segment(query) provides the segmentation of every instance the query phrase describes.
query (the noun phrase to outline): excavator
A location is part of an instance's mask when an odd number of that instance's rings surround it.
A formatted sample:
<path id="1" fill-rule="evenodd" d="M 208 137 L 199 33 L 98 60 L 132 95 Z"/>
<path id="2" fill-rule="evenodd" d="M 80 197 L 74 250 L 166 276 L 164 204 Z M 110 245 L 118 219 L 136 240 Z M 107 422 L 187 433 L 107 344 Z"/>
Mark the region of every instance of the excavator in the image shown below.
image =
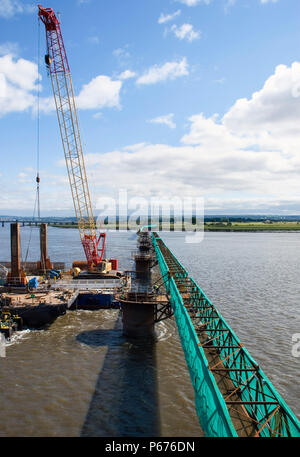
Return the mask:
<path id="1" fill-rule="evenodd" d="M 62 142 L 77 222 L 87 262 L 78 261 L 73 263 L 74 268 L 82 268 L 87 267 L 89 273 L 106 273 L 112 269 L 117 271 L 117 259 L 112 259 L 108 261 L 104 259 L 106 239 L 106 233 L 97 234 L 95 221 L 93 213 L 85 166 L 73 88 L 70 69 L 61 31 L 60 22 L 52 8 L 44 8 L 38 4 L 38 16 L 45 26 L 47 49 L 45 60 L 48 75 L 50 76 Z"/>

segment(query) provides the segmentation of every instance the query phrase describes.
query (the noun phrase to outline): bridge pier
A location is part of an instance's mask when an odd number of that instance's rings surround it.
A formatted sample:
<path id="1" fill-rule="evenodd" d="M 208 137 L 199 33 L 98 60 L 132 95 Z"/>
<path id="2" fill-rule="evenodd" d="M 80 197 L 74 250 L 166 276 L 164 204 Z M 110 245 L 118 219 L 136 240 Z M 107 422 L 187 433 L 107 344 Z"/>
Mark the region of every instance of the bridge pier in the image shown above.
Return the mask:
<path id="1" fill-rule="evenodd" d="M 155 334 L 155 305 L 152 294 L 129 292 L 116 297 L 121 304 L 122 313 L 123 333 L 126 336 L 132 338 L 152 338 Z"/>
<path id="2" fill-rule="evenodd" d="M 153 293 L 151 285 L 151 276 L 152 256 L 150 252 L 151 246 L 151 239 L 148 232 L 138 232 L 138 246 L 139 250 L 134 252 L 133 256 L 135 260 L 135 279 L 136 283 L 133 285 L 131 290 L 117 295 L 116 299 L 121 303 L 123 328 L 123 334 L 128 337 L 135 338 L 152 338 L 155 334 L 155 320 L 157 316 L 157 304 L 156 297 Z"/>
<path id="3" fill-rule="evenodd" d="M 11 272 L 12 278 L 19 278 L 20 276 L 21 267 L 20 252 L 20 227 L 18 223 L 14 223 L 16 224 L 11 224 Z"/>
<path id="4" fill-rule="evenodd" d="M 136 273 L 136 279 L 139 280 L 150 281 L 151 277 L 151 272 L 152 256 L 149 254 L 142 252 L 144 253 L 139 253 L 135 254 L 134 259 L 135 257 Z"/>
<path id="5" fill-rule="evenodd" d="M 138 251 L 134 255 L 136 270 L 136 280 L 142 280 L 150 282 L 151 278 L 151 273 L 152 261 L 153 259 L 151 253 L 151 246 L 152 246 L 150 237 L 149 232 L 139 232 L 138 237 Z"/>
<path id="6" fill-rule="evenodd" d="M 38 263 L 37 266 L 39 270 L 48 270 L 52 269 L 53 265 L 48 257 L 47 240 L 47 224 L 41 222 L 40 227 L 40 247 L 41 259 Z"/>
<path id="7" fill-rule="evenodd" d="M 10 225 L 11 245 L 11 270 L 8 274 L 7 281 L 9 285 L 15 285 L 17 286 L 21 285 L 25 285 L 26 276 L 21 266 L 21 256 L 20 233 L 20 227 L 19 223 L 14 223 Z"/>

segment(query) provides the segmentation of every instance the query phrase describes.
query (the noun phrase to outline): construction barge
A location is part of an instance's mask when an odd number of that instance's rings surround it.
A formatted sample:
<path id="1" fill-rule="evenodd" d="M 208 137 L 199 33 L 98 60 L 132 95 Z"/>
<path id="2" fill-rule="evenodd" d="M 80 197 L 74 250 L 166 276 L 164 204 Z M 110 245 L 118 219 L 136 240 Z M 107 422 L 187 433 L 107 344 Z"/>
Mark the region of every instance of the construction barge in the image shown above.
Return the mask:
<path id="1" fill-rule="evenodd" d="M 20 238 L 20 228 L 18 223 L 12 223 L 10 232 L 11 242 L 11 262 L 1 262 L 2 268 L 2 284 L 0 288 L 0 310 L 20 318 L 24 326 L 30 329 L 38 329 L 50 324 L 69 310 L 81 309 L 85 310 L 116 309 L 122 309 L 124 334 L 129 337 L 154 336 L 155 323 L 171 316 L 171 309 L 165 293 L 161 293 L 159 287 L 151 282 L 151 270 L 156 263 L 155 256 L 150 237 L 148 232 L 142 232 L 138 234 L 138 249 L 132 253 L 135 263 L 135 271 L 119 271 L 117 259 L 103 259 L 97 270 L 89 270 L 86 261 L 74 261 L 71 269 L 65 269 L 57 270 L 58 266 L 62 268 L 64 264 L 52 263 L 48 257 L 47 238 L 47 224 L 40 224 L 40 259 L 36 262 L 21 263 Z M 11 336 L 11 332 L 3 331 L 6 336 Z M 13 330 L 17 329 L 16 325 L 11 325 Z M 5 328 L 9 325 L 6 320 Z"/>
<path id="2" fill-rule="evenodd" d="M 11 262 L 1 262 L 2 284 L 0 288 L 0 308 L 3 312 L 8 313 L 21 319 L 24 326 L 30 328 L 41 328 L 53 322 L 56 318 L 65 314 L 67 310 L 80 309 L 90 310 L 103 309 L 114 309 L 119 308 L 119 304 L 115 299 L 115 294 L 129 287 L 131 280 L 131 275 L 127 272 L 121 272 L 111 268 L 117 268 L 117 261 L 113 259 L 103 261 L 102 269 L 92 273 L 85 271 L 87 267 L 86 262 L 80 261 L 73 262 L 73 267 L 65 272 L 63 263 L 52 263 L 48 257 L 47 246 L 47 224 L 40 224 L 40 239 L 41 253 L 40 260 L 33 262 L 21 263 L 20 256 L 20 230 L 19 223 L 11 224 Z M 7 314 L 0 319 L 3 324 L 3 333 L 10 338 L 12 331 L 6 331 L 9 320 L 5 318 Z M 16 330 L 17 326 L 11 323 L 10 330 Z"/>

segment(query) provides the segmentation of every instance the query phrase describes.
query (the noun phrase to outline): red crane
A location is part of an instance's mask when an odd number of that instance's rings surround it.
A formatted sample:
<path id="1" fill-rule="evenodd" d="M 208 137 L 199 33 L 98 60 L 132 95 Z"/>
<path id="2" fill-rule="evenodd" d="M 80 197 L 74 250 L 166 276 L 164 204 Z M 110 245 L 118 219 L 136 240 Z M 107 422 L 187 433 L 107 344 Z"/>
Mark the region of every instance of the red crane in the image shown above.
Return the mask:
<path id="1" fill-rule="evenodd" d="M 69 65 L 60 27 L 60 23 L 52 8 L 44 8 L 38 4 L 39 12 L 39 17 L 44 24 L 46 30 L 47 52 L 45 59 L 51 80 L 64 152 L 65 156 L 74 207 L 81 239 L 87 260 L 89 270 L 97 269 L 103 258 L 106 239 L 106 233 L 100 233 L 99 238 L 97 235 L 95 222 L 93 214 L 85 167 L 73 89 Z"/>

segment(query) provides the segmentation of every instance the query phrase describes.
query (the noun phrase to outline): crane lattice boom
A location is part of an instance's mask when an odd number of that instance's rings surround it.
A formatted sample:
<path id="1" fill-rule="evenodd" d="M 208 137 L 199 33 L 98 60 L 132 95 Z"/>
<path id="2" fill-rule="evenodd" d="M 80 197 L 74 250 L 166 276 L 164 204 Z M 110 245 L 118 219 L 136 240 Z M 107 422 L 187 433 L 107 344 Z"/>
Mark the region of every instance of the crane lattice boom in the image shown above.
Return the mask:
<path id="1" fill-rule="evenodd" d="M 88 264 L 90 268 L 96 267 L 103 259 L 106 237 L 106 233 L 101 233 L 98 239 L 96 229 L 92 208 L 85 167 L 73 89 L 70 70 L 61 31 L 60 24 L 53 10 L 49 8 L 44 8 L 39 4 L 39 16 L 45 26 L 48 53 L 45 58 L 51 79 L 59 124 L 68 173 L 74 206 L 81 238 Z"/>

